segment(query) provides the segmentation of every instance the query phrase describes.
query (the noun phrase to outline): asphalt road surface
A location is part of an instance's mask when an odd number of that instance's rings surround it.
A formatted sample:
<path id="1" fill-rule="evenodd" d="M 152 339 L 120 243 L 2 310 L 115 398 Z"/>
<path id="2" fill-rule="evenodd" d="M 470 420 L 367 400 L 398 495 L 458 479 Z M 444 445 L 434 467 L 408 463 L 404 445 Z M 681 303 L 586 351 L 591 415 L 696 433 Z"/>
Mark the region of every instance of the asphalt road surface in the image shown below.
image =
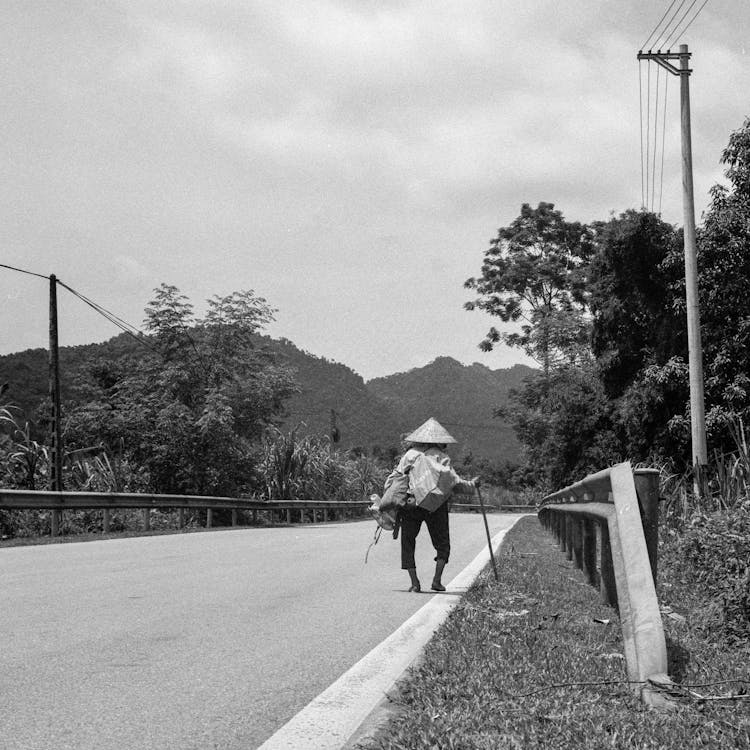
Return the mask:
<path id="1" fill-rule="evenodd" d="M 432 594 L 408 594 L 408 574 L 400 570 L 399 545 L 385 533 L 363 562 L 376 524 L 372 521 L 281 528 L 222 530 L 199 533 L 0 549 L 0 746 L 9 750 L 249 750 L 256 747 L 421 607 Z M 487 545 L 481 516 L 474 514 L 451 514 L 452 556 L 443 579 L 448 582 Z M 417 563 L 424 589 L 430 586 L 434 555 L 424 526 L 417 544 Z M 489 515 L 491 534 L 511 526 L 518 516 Z"/>

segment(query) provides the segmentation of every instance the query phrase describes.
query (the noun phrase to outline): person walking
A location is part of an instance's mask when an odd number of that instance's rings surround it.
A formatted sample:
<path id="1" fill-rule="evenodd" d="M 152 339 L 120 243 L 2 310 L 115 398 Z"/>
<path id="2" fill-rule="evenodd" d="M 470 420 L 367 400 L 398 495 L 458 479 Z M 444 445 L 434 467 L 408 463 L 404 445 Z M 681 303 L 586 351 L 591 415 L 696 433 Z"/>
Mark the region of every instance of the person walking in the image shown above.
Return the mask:
<path id="1" fill-rule="evenodd" d="M 440 506 L 431 511 L 417 505 L 411 489 L 404 505 L 399 512 L 401 539 L 401 567 L 410 574 L 410 592 L 421 592 L 421 585 L 417 574 L 414 554 L 417 537 L 424 521 L 426 525 L 436 554 L 435 560 L 436 564 L 431 589 L 438 592 L 446 591 L 442 581 L 442 575 L 450 554 L 449 518 L 448 514 L 450 497 L 453 493 L 473 494 L 479 483 L 478 476 L 471 480 L 463 480 L 450 465 L 450 459 L 445 452 L 446 446 L 457 442 L 433 417 L 404 438 L 409 447 L 385 482 L 386 490 L 397 477 L 408 474 L 422 455 L 449 469 L 452 487 Z"/>

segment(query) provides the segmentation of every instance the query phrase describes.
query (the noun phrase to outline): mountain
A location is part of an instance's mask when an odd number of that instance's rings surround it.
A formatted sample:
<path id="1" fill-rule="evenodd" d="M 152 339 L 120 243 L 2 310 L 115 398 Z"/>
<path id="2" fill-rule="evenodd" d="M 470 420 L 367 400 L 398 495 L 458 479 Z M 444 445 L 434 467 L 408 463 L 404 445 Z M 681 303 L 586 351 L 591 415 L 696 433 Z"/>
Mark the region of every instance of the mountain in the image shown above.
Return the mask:
<path id="1" fill-rule="evenodd" d="M 523 365 L 516 365 L 508 369 L 492 370 L 478 363 L 466 366 L 449 357 L 439 357 L 428 365 L 405 372 L 371 380 L 366 384 L 369 390 L 393 411 L 400 415 L 400 423 L 408 430 L 415 428 L 432 415 L 458 440 L 457 453 L 503 460 L 514 460 L 518 458 L 519 445 L 511 427 L 502 420 L 492 417 L 495 410 L 506 403 L 510 389 L 521 387 L 522 381 L 534 371 Z"/>
<path id="2" fill-rule="evenodd" d="M 297 428 L 310 434 L 329 435 L 334 424 L 340 437 L 340 449 L 398 449 L 401 437 L 433 415 L 460 441 L 454 455 L 471 454 L 496 460 L 517 459 L 519 447 L 511 428 L 501 420 L 492 417 L 495 409 L 506 402 L 509 390 L 519 386 L 532 369 L 519 365 L 503 370 L 493 370 L 476 363 L 468 367 L 449 357 L 440 357 L 426 366 L 366 382 L 346 365 L 304 352 L 286 339 L 276 340 L 263 336 L 257 342 L 274 353 L 278 362 L 293 369 L 300 390 L 286 403 L 286 413 L 281 422 L 283 429 Z M 0 382 L 10 384 L 5 398 L 20 407 L 30 418 L 47 395 L 48 362 L 46 350 L 36 349 L 0 356 Z M 86 397 L 80 374 L 98 359 L 120 359 L 138 356 L 140 345 L 124 333 L 104 343 L 60 348 L 61 386 L 63 404 Z"/>
<path id="3" fill-rule="evenodd" d="M 279 362 L 291 367 L 301 391 L 287 401 L 284 426 L 290 428 L 301 424 L 301 432 L 329 436 L 333 425 L 338 431 L 340 441 L 339 446 L 344 449 L 359 448 L 366 450 L 373 447 L 384 449 L 398 447 L 399 421 L 395 412 L 378 397 L 374 396 L 361 377 L 347 366 L 304 352 L 287 340 L 268 340 L 267 345 L 277 354 Z"/>

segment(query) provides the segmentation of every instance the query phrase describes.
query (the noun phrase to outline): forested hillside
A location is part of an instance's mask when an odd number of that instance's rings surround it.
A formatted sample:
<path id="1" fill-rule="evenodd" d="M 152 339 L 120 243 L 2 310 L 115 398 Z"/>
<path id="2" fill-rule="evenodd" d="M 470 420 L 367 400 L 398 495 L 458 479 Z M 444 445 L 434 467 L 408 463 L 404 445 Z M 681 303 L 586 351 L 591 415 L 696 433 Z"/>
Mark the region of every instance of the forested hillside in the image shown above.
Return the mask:
<path id="1" fill-rule="evenodd" d="M 493 417 L 493 411 L 506 402 L 509 390 L 518 387 L 532 369 L 520 365 L 506 370 L 492 370 L 480 364 L 465 366 L 448 357 L 441 357 L 423 367 L 366 382 L 347 366 L 300 350 L 291 341 L 258 335 L 254 338 L 256 349 L 269 352 L 277 364 L 290 369 L 297 390 L 285 401 L 276 421 L 284 430 L 299 427 L 300 434 L 331 435 L 332 418 L 339 434 L 339 447 L 344 450 L 360 448 L 365 452 L 391 453 L 399 448 L 400 437 L 433 415 L 459 440 L 456 456 L 471 454 L 493 460 L 514 461 L 518 458 L 518 443 L 508 423 Z M 123 367 L 149 352 L 128 334 L 121 334 L 104 343 L 62 348 L 60 352 L 63 409 L 86 400 L 91 393 L 91 373 L 105 363 L 120 363 Z M 29 418 L 36 421 L 47 398 L 48 366 L 46 349 L 33 349 L 0 357 L 0 383 L 8 383 L 7 399 L 21 408 Z"/>
<path id="2" fill-rule="evenodd" d="M 506 369 L 492 370 L 478 363 L 466 367 L 450 357 L 439 357 L 427 366 L 368 381 L 368 389 L 401 416 L 402 429 L 414 428 L 431 416 L 439 420 L 459 442 L 457 449 L 458 456 L 468 454 L 503 461 L 514 461 L 518 458 L 519 444 L 511 427 L 505 420 L 493 417 L 495 410 L 506 405 L 510 390 L 520 387 L 525 377 L 534 372 L 531 368 L 521 365 Z"/>
<path id="3" fill-rule="evenodd" d="M 345 365 L 306 353 L 287 340 L 270 340 L 266 343 L 278 356 L 280 362 L 291 368 L 299 390 L 286 401 L 283 423 L 287 429 L 301 424 L 301 432 L 316 435 L 330 435 L 332 426 L 337 428 L 338 446 L 346 450 L 360 448 L 367 453 L 371 448 L 378 452 L 398 448 L 401 427 L 397 413 L 369 389 L 362 377 Z"/>

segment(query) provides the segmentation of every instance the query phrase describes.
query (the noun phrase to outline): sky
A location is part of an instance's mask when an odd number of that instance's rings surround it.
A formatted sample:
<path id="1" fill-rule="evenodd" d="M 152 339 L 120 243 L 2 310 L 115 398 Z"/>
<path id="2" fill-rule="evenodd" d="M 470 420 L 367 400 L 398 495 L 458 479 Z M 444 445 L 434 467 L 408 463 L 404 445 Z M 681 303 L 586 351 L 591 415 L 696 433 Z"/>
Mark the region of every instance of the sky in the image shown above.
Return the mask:
<path id="1" fill-rule="evenodd" d="M 0 35 L 0 83 L 4 107 L 0 123 L 0 263 L 52 275 L 135 326 L 142 325 L 144 308 L 161 282 L 176 285 L 201 314 L 208 298 L 250 288 L 278 310 L 266 333 L 289 339 L 303 350 L 346 364 L 366 379 L 423 366 L 440 355 L 501 369 L 530 359 L 503 345 L 486 354 L 477 348 L 487 329 L 501 321 L 462 307 L 472 296 L 462 282 L 478 274 L 490 240 L 519 214 L 522 203 L 553 202 L 570 221 L 603 220 L 642 203 L 642 115 L 647 68 L 635 56 L 670 4 L 667 0 L 537 0 L 484 0 L 401 2 L 394 0 L 205 0 L 149 2 L 138 0 L 5 0 Z M 690 86 L 696 219 L 707 206 L 711 186 L 723 179 L 720 157 L 730 135 L 750 113 L 750 4 L 745 0 L 710 0 L 680 41 L 692 51 Z M 46 280 L 0 268 L 0 355 L 48 345 L 48 285 Z M 667 86 L 663 177 L 656 188 L 664 220 L 682 226 L 678 78 Z M 73 345 L 106 340 L 120 331 L 64 289 L 58 290 L 60 344 Z"/>

